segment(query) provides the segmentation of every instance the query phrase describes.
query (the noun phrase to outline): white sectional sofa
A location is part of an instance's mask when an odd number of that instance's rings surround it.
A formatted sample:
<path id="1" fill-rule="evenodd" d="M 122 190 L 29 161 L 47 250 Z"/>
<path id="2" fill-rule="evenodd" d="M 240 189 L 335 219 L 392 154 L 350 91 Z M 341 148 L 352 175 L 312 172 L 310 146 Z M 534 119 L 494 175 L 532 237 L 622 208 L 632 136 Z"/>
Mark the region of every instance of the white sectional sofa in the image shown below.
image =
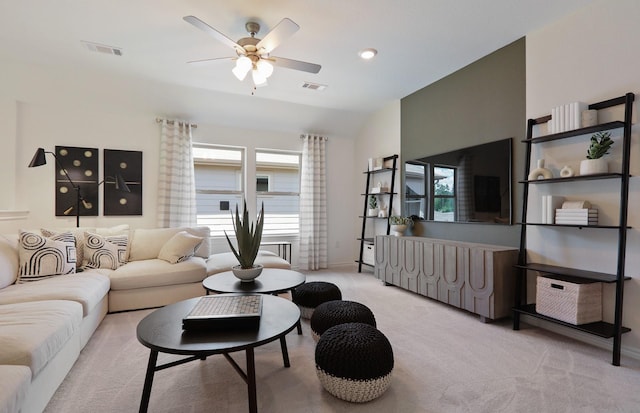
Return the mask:
<path id="1" fill-rule="evenodd" d="M 104 237 L 126 235 L 127 241 L 126 251 L 120 250 L 122 262 L 127 262 L 115 268 L 87 268 L 81 272 L 54 276 L 40 280 L 21 283 L 19 275 L 21 263 L 18 235 L 0 235 L 0 413 L 29 412 L 42 412 L 106 313 L 163 306 L 184 299 L 203 295 L 202 280 L 208 276 L 229 270 L 237 261 L 232 253 L 209 254 L 209 228 L 129 229 L 125 226 L 111 229 L 86 228 L 89 233 L 100 234 Z M 187 259 L 182 255 L 175 264 L 167 261 L 167 246 L 175 244 L 175 240 L 189 235 L 201 237 L 202 241 Z M 290 268 L 289 262 L 270 252 L 262 251 L 256 261 L 268 268 Z M 77 242 L 81 243 L 85 229 L 73 229 Z M 175 255 L 168 260 L 176 261 Z"/>

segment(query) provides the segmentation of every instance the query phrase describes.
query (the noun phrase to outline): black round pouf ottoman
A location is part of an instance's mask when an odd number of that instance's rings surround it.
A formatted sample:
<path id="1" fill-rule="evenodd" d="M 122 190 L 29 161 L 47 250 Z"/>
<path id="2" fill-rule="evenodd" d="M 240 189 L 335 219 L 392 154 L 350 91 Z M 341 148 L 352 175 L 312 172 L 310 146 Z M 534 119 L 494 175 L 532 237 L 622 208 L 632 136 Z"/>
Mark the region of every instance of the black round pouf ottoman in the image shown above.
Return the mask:
<path id="1" fill-rule="evenodd" d="M 346 323 L 331 327 L 324 332 L 318 341 L 315 352 L 316 372 L 319 379 L 324 388 L 331 394 L 340 399 L 352 402 L 367 402 L 380 396 L 387 390 L 391 382 L 391 373 L 394 366 L 393 351 L 387 338 L 378 330 L 374 327 L 363 323 Z"/>
<path id="2" fill-rule="evenodd" d="M 342 300 L 333 300 L 321 304 L 316 307 L 310 319 L 310 326 L 314 340 L 317 341 L 324 332 L 331 327 L 344 323 L 355 322 L 364 323 L 376 327 L 376 323 L 374 315 L 368 307 L 358 302 Z"/>
<path id="3" fill-rule="evenodd" d="M 342 296 L 340 289 L 334 284 L 327 282 L 316 281 L 306 283 L 292 290 L 292 301 L 299 306 L 302 318 L 309 319 L 313 313 L 314 309 L 319 305 L 327 301 L 336 300 L 340 300 Z"/>

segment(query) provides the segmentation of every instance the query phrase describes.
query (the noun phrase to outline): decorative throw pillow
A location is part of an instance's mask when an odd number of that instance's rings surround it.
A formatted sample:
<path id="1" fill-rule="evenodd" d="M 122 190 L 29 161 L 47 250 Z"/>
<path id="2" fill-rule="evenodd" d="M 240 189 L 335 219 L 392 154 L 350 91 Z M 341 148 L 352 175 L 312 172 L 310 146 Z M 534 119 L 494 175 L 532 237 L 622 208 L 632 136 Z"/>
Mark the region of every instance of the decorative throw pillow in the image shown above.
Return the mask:
<path id="1" fill-rule="evenodd" d="M 76 267 L 79 268 L 83 266 L 84 262 L 84 234 L 87 229 L 71 229 L 62 231 L 60 230 L 54 230 L 42 228 L 40 230 L 42 235 L 49 238 L 64 232 L 71 232 L 75 238 L 76 256 Z"/>
<path id="2" fill-rule="evenodd" d="M 181 231 L 177 233 L 165 243 L 158 254 L 158 258 L 173 264 L 181 262 L 195 255 L 195 251 L 203 241 L 203 238 L 191 234 L 186 231 Z"/>
<path id="3" fill-rule="evenodd" d="M 106 237 L 88 232 L 85 232 L 85 237 L 84 254 L 86 261 L 85 268 L 97 268 L 116 269 L 120 266 L 126 264 L 126 258 L 128 239 L 127 235 L 108 236 Z"/>
<path id="4" fill-rule="evenodd" d="M 49 238 L 32 232 L 24 231 L 20 231 L 19 238 L 19 263 L 20 267 L 18 277 L 18 283 L 22 283 L 36 281 L 48 278 L 57 275 L 61 275 L 75 273 L 76 267 L 76 258 L 75 237 L 69 232 L 67 232 L 55 235 Z"/>

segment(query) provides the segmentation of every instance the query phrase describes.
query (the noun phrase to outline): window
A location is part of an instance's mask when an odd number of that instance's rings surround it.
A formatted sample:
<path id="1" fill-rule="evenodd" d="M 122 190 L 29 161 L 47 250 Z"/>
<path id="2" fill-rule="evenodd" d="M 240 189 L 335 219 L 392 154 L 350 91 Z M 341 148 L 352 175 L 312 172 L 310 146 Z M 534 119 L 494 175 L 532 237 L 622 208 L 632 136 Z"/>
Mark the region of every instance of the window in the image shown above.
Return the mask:
<path id="1" fill-rule="evenodd" d="M 197 216 L 197 225 L 210 227 L 212 236 L 224 236 L 224 232 L 233 233 L 233 223 L 231 217 L 230 209 L 234 209 L 236 204 L 241 206 L 244 195 L 244 162 L 245 152 L 243 148 L 213 145 L 193 144 L 193 150 L 196 192 Z"/>
<path id="2" fill-rule="evenodd" d="M 264 203 L 265 213 L 263 236 L 294 235 L 299 234 L 299 203 L 300 181 L 300 170 L 301 154 L 296 152 L 287 152 L 258 149 L 256 153 L 256 186 L 258 211 L 261 204 Z"/>
<path id="3" fill-rule="evenodd" d="M 425 185 L 427 181 L 425 177 L 427 173 L 426 166 L 427 165 L 407 162 L 405 165 L 405 216 L 416 216 L 422 219 L 426 219 L 425 214 L 427 210 L 427 193 Z"/>
<path id="4" fill-rule="evenodd" d="M 435 221 L 455 221 L 456 207 L 456 169 L 442 166 L 434 166 L 434 180 L 433 197 L 434 203 L 433 208 Z"/>

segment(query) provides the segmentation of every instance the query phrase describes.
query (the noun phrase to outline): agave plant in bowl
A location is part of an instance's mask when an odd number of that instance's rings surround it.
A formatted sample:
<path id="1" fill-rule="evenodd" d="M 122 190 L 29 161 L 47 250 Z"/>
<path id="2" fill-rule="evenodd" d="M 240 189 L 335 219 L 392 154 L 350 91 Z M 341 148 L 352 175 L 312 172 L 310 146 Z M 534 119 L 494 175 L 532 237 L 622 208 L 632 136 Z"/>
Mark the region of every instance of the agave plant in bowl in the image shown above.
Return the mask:
<path id="1" fill-rule="evenodd" d="M 232 273 L 243 282 L 251 282 L 262 273 L 263 266 L 254 264 L 260 246 L 263 228 L 264 218 L 264 205 L 262 204 L 255 226 L 250 220 L 245 201 L 244 204 L 242 218 L 240 218 L 237 204 L 236 207 L 235 219 L 232 215 L 237 244 L 236 250 L 225 230 L 225 235 L 232 251 L 238 260 L 239 265 L 232 267 Z"/>

